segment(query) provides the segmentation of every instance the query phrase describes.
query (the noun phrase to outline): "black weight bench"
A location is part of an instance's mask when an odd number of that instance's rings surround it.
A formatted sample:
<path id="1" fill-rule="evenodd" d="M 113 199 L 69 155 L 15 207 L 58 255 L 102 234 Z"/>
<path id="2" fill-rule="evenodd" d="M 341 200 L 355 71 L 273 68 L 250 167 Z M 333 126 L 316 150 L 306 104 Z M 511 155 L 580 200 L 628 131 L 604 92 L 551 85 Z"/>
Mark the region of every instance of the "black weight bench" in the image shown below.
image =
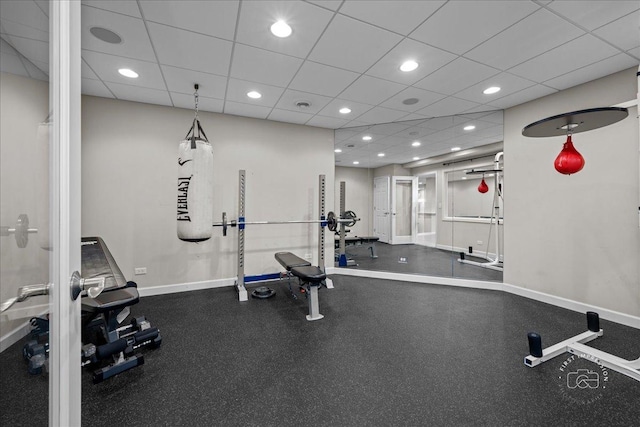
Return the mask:
<path id="1" fill-rule="evenodd" d="M 275 254 L 275 259 L 286 269 L 289 274 L 298 278 L 301 287 L 305 289 L 309 304 L 309 313 L 306 317 L 308 321 L 319 320 L 325 317 L 319 313 L 318 290 L 325 282 L 326 278 L 326 273 L 316 266 L 312 266 L 311 263 L 289 252 L 280 252 Z"/>
<path id="2" fill-rule="evenodd" d="M 82 237 L 82 274 L 84 279 L 104 278 L 105 289 L 95 298 L 83 295 L 81 302 L 82 314 L 82 366 L 89 365 L 99 368 L 93 371 L 93 382 L 97 383 L 132 368 L 142 365 L 144 361 L 143 354 L 136 354 L 136 350 L 146 347 L 157 348 L 162 340 L 158 328 L 153 327 L 143 316 L 133 318 L 129 324 L 121 325 L 130 313 L 130 306 L 137 304 L 140 300 L 135 282 L 127 282 L 103 240 L 98 237 Z"/>

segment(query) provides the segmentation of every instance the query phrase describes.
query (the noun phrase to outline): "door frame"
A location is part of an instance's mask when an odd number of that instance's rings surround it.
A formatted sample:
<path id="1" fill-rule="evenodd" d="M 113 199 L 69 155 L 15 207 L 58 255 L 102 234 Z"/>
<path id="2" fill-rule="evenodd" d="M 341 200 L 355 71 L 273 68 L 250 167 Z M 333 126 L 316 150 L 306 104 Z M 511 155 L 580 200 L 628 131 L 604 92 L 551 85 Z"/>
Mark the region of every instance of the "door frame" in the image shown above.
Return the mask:
<path id="1" fill-rule="evenodd" d="M 81 270 L 80 242 L 81 238 L 81 165 L 80 141 L 81 137 L 81 71 L 80 60 L 81 38 L 81 11 L 80 2 L 72 0 L 49 1 L 50 52 L 49 67 L 50 109 L 53 113 L 50 140 L 50 215 L 52 250 L 50 257 L 50 325 L 49 426 L 79 426 L 81 422 L 81 357 L 80 300 L 71 300 L 70 281 L 72 272 Z"/>
<path id="2" fill-rule="evenodd" d="M 379 242 L 386 243 L 390 243 L 391 231 L 391 224 L 390 187 L 390 176 L 374 177 L 373 198 L 373 226 L 374 236 L 379 238 Z M 376 189 L 378 185 L 384 185 L 386 188 L 386 208 L 379 207 L 376 195 Z M 381 223 L 385 228 L 384 233 L 381 233 L 379 227 Z"/>
<path id="3" fill-rule="evenodd" d="M 391 204 L 390 208 L 391 212 L 391 230 L 389 242 L 392 244 L 411 244 L 415 243 L 417 231 L 417 214 L 416 216 L 417 208 L 418 178 L 417 176 L 393 176 L 391 180 Z M 397 226 L 396 221 L 397 216 L 396 207 L 397 196 L 396 185 L 398 181 L 402 182 L 407 181 L 411 181 L 411 192 L 410 215 L 411 234 L 408 236 L 397 236 L 396 233 Z"/>

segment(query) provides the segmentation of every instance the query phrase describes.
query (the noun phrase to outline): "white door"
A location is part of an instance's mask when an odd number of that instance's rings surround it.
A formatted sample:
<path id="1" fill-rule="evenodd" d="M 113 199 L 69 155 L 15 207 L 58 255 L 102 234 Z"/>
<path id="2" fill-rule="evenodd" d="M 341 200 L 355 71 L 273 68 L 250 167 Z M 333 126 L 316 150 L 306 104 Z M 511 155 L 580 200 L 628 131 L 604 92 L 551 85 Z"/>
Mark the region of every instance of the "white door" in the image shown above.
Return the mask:
<path id="1" fill-rule="evenodd" d="M 81 345 L 79 300 L 72 301 L 70 289 L 70 279 L 73 271 L 80 270 L 80 2 L 72 1 L 36 2 L 27 0 L 4 5 L 2 18 L 13 24 L 2 36 L 10 45 L 22 30 L 39 33 L 38 41 L 15 44 L 25 51 L 10 50 L 25 68 L 22 74 L 20 67 L 5 69 L 12 73 L 2 73 L 0 96 L 0 153 L 0 223 L 2 230 L 0 241 L 0 300 L 3 304 L 0 322 L 3 331 L 13 331 L 3 335 L 0 346 L 3 351 L 13 343 L 21 342 L 31 317 L 49 315 L 49 337 L 48 380 L 49 384 L 48 413 L 44 402 L 32 402 L 34 412 L 41 411 L 40 418 L 47 416 L 50 426 L 76 426 L 81 424 L 80 349 Z M 2 408 L 8 412 L 13 408 Z"/>
<path id="2" fill-rule="evenodd" d="M 390 229 L 391 225 L 390 220 L 390 179 L 389 175 L 384 177 L 378 177 L 374 179 L 374 236 L 378 237 L 380 242 L 389 243 Z"/>
<path id="3" fill-rule="evenodd" d="M 416 234 L 416 210 L 418 182 L 418 177 L 394 176 L 391 183 L 391 233 L 390 244 L 407 244 L 415 242 Z"/>
<path id="4" fill-rule="evenodd" d="M 418 177 L 417 216 L 416 222 L 417 226 L 416 244 L 432 247 L 436 247 L 437 237 L 437 214 L 436 173 L 430 173 Z"/>

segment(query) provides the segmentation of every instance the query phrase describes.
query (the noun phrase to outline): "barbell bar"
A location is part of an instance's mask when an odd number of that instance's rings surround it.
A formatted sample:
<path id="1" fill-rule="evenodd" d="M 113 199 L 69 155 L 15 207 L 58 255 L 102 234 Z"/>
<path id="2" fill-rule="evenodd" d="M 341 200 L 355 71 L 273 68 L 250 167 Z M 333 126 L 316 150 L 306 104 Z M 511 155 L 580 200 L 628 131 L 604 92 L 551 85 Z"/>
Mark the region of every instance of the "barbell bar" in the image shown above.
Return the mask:
<path id="1" fill-rule="evenodd" d="M 346 227 L 352 227 L 356 222 L 360 220 L 353 211 L 345 211 L 343 218 L 337 218 L 334 212 L 328 212 L 326 219 L 312 220 L 288 220 L 266 221 L 244 221 L 244 218 L 238 218 L 238 220 L 234 220 L 228 221 L 226 212 L 222 212 L 222 221 L 211 224 L 214 227 L 223 227 L 223 236 L 226 236 L 227 227 L 235 227 L 237 226 L 243 229 L 245 225 L 261 225 L 282 224 L 317 223 L 328 227 L 330 231 L 336 231 L 338 224 L 345 224 Z"/>

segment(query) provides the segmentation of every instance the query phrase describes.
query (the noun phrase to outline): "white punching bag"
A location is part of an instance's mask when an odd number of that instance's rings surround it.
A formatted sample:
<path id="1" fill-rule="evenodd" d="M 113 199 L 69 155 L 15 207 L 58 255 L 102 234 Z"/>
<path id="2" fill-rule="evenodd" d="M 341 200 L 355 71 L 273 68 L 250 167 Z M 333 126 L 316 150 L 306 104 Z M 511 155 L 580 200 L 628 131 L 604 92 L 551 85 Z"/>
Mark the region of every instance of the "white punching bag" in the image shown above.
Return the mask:
<path id="1" fill-rule="evenodd" d="M 177 234 L 179 239 L 190 242 L 198 242 L 207 240 L 211 237 L 213 224 L 213 148 L 206 138 L 198 121 L 194 119 L 193 134 L 190 138 L 191 129 L 186 140 L 180 142 L 178 158 L 177 205 Z M 200 130 L 202 134 L 204 138 L 200 138 Z M 198 129 L 198 136 L 195 135 Z"/>

